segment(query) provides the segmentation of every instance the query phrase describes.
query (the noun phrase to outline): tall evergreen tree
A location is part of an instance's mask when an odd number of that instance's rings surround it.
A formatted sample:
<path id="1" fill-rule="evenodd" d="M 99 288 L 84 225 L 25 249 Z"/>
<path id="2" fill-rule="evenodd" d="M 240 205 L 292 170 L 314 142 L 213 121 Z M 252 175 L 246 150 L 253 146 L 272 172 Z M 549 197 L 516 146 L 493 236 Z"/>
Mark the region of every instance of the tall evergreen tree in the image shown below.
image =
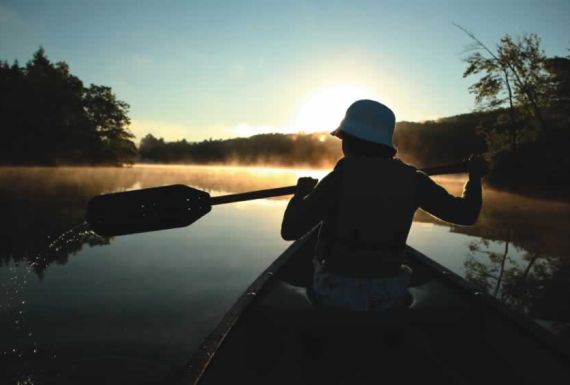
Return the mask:
<path id="1" fill-rule="evenodd" d="M 128 104 L 117 99 L 109 87 L 92 85 L 88 88 L 84 87 L 83 82 L 71 73 L 68 65 L 64 62 L 52 63 L 48 58 L 44 50 L 41 46 L 34 54 L 31 60 L 22 68 L 16 61 L 13 65 L 0 61 L 0 117 L 2 121 L 0 132 L 3 138 L 0 145 L 0 162 L 11 164 L 72 164 L 119 163 L 132 161 L 136 155 L 136 148 L 132 140 L 133 136 L 129 131 Z"/>

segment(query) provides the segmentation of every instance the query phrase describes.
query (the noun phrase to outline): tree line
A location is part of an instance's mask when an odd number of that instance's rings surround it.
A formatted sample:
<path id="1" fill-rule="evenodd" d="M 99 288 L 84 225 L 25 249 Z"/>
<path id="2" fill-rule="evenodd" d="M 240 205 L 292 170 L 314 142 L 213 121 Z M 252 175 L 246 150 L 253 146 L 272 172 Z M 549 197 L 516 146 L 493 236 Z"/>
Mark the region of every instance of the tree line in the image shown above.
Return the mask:
<path id="1" fill-rule="evenodd" d="M 117 99 L 110 87 L 92 84 L 86 87 L 80 79 L 70 73 L 69 66 L 64 62 L 52 63 L 41 46 L 26 65 L 21 67 L 17 61 L 10 65 L 7 61 L 0 61 L 0 116 L 1 122 L 0 163 L 15 165 L 29 164 L 40 165 L 75 164 L 119 164 L 133 161 L 138 153 L 133 140 L 134 136 L 129 131 L 128 104 Z"/>
<path id="2" fill-rule="evenodd" d="M 251 137 L 220 140 L 206 140 L 199 142 L 190 142 L 183 140 L 169 142 L 149 134 L 140 140 L 139 150 L 140 162 L 169 163 L 229 164 L 227 163 L 319 167 L 330 167 L 342 157 L 341 142 L 327 133 L 297 134 L 282 134 L 274 133 L 256 135 Z M 398 122 L 396 127 L 394 141 L 398 149 L 398 157 L 419 166 L 428 166 L 454 162 L 466 158 L 472 153 L 480 153 L 485 151 L 485 142 L 476 132 L 477 122 L 484 118 L 491 119 L 497 113 L 473 113 L 419 123 L 411 122 Z"/>
<path id="3" fill-rule="evenodd" d="M 129 129 L 128 104 L 116 98 L 110 87 L 91 84 L 86 88 L 80 79 L 71 74 L 65 62 L 51 63 L 41 47 L 25 66 L 0 61 L 0 113 L 2 136 L 0 143 L 0 164 L 121 164 L 135 161 L 169 163 L 218 163 L 265 164 L 292 166 L 329 166 L 342 156 L 339 141 L 326 134 L 266 134 L 243 138 L 190 142 L 183 140 L 168 142 L 151 134 L 143 137 L 137 149 Z M 401 158 L 418 166 L 433 165 L 465 159 L 469 154 L 486 152 L 491 164 L 491 171 L 487 180 L 491 185 L 525 193 L 555 192 L 563 197 L 570 195 L 570 57 L 548 57 L 540 47 L 540 38 L 534 34 L 526 34 L 516 39 L 506 34 L 492 50 L 470 32 L 459 26 L 474 42 L 466 58 L 464 77 L 476 77 L 469 91 L 474 95 L 477 108 L 474 112 L 425 122 L 398 122 L 395 133 L 395 141 Z"/>
<path id="4" fill-rule="evenodd" d="M 221 140 L 207 140 L 199 142 L 188 142 L 184 140 L 168 142 L 149 134 L 142 139 L 139 146 L 140 161 L 148 161 L 160 163 L 189 163 L 212 164 L 228 164 L 232 163 L 247 164 L 260 164 L 290 166 L 308 166 L 317 167 L 329 165 L 337 160 L 341 156 L 340 148 L 334 139 L 323 134 L 284 134 L 273 133 L 256 135 L 246 138 L 237 138 Z"/>

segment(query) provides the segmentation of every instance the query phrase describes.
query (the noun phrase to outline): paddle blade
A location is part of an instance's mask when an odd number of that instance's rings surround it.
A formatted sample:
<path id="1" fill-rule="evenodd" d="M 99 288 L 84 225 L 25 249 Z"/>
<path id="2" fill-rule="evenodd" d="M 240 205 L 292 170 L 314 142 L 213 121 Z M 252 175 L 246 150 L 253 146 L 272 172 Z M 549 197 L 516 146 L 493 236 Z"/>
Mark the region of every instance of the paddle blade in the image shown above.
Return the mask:
<path id="1" fill-rule="evenodd" d="M 100 195 L 92 198 L 88 204 L 86 220 L 97 234 L 104 236 L 122 235 L 188 226 L 206 214 L 211 210 L 209 193 L 183 185 L 167 186 Z"/>

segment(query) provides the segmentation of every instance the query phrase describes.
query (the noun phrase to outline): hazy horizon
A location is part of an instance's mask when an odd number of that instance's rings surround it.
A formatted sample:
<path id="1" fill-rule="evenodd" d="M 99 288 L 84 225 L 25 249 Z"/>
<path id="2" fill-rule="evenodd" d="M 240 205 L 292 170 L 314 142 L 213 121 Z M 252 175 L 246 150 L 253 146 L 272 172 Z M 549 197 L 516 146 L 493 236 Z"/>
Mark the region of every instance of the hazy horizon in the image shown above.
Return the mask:
<path id="1" fill-rule="evenodd" d="M 190 140 L 184 137 L 169 139 L 151 132 L 150 131 L 140 137 L 136 137 L 136 145 L 138 146 L 141 139 L 148 134 L 153 136 L 158 139 L 163 139 L 168 142 L 185 140 L 191 143 L 196 143 L 208 140 L 227 140 L 241 138 L 249 138 L 258 135 L 284 134 L 285 135 L 313 135 L 317 136 L 324 135 L 328 136 L 336 127 L 330 129 L 332 130 L 314 131 L 307 132 L 303 131 L 289 131 L 291 132 L 273 131 L 255 132 L 250 134 L 221 137 L 207 137 L 200 139 L 196 139 Z M 396 130 L 398 125 L 398 124 L 407 123 L 419 123 L 419 124 L 433 121 L 437 122 L 441 120 L 471 113 L 475 111 L 466 111 L 468 112 L 459 113 L 447 116 L 435 117 L 431 119 L 415 120 L 416 121 L 408 120 L 398 120 L 396 123 Z"/>

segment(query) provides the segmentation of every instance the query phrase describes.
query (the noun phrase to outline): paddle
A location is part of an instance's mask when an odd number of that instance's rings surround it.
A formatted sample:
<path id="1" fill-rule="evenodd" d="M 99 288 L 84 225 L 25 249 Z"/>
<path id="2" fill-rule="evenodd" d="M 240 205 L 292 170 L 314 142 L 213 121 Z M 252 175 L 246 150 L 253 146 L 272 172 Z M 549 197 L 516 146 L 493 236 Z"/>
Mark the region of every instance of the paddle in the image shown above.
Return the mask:
<path id="1" fill-rule="evenodd" d="M 208 213 L 214 205 L 294 194 L 296 190 L 296 185 L 228 195 L 212 197 L 206 192 L 184 185 L 174 185 L 94 196 L 90 201 L 87 208 L 86 221 L 97 234 L 104 236 L 122 235 L 182 227 L 190 225 Z M 467 172 L 467 162 L 458 163 L 423 169 L 422 171 L 429 175 L 440 175 Z"/>

